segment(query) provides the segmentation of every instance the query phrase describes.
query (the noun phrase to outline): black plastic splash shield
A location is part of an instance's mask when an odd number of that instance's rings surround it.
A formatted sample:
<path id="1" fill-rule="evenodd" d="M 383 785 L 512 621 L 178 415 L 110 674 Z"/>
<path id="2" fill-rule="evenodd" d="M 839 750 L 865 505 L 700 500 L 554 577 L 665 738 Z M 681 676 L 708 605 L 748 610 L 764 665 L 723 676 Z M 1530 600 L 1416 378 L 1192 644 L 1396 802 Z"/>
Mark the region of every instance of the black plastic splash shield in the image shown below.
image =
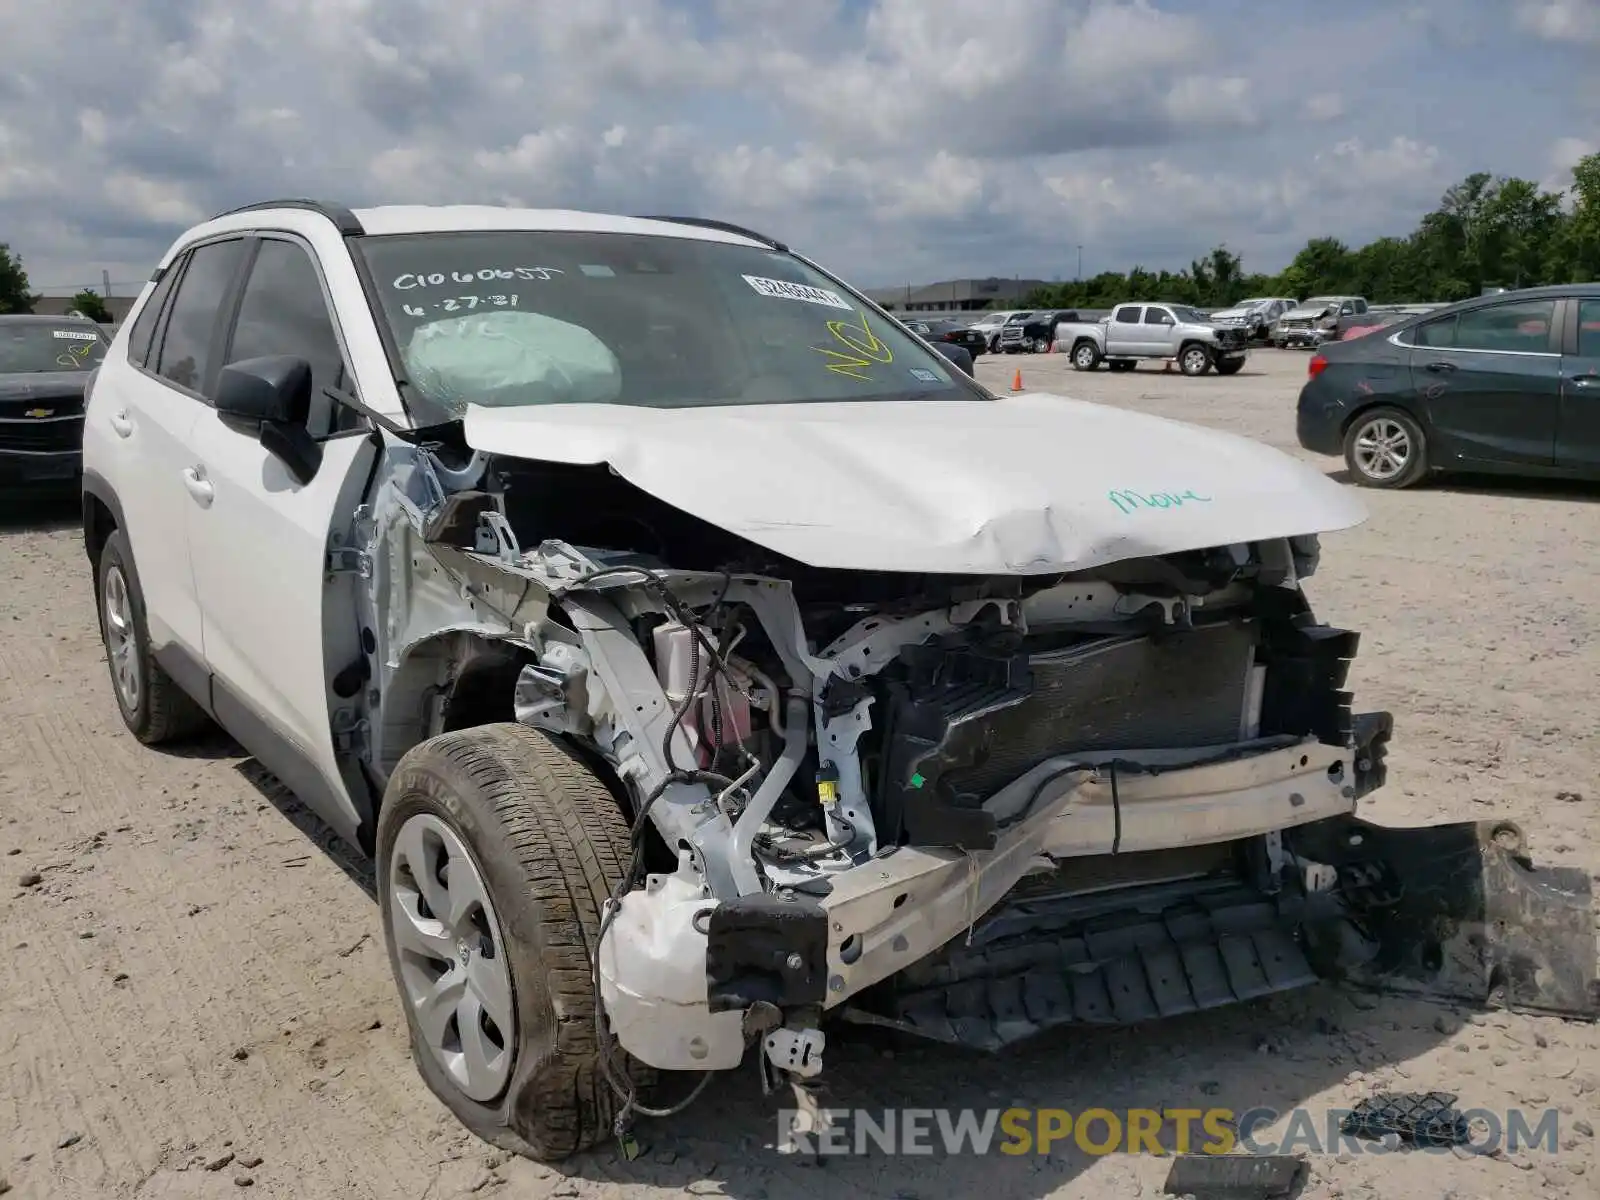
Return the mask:
<path id="1" fill-rule="evenodd" d="M 1587 872 L 1572 867 L 1535 867 L 1527 856 L 1522 830 L 1509 821 L 1470 822 L 1415 828 L 1384 827 L 1348 817 L 1307 826 L 1285 835 L 1285 843 L 1294 853 L 1338 868 L 1338 890 L 1354 937 L 1312 945 L 1311 960 L 1328 974 L 1348 984 L 1377 991 L 1588 1020 L 1600 1018 L 1592 888 Z"/>

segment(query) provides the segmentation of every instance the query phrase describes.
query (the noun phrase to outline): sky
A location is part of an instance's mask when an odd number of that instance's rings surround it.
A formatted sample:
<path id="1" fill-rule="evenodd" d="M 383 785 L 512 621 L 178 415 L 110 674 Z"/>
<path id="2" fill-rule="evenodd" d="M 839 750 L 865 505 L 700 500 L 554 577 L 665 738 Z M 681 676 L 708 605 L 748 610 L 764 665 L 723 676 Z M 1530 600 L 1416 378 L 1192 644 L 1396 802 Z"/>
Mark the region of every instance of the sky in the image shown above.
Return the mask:
<path id="1" fill-rule="evenodd" d="M 235 205 L 287 195 L 325 198 L 347 204 L 468 202 L 709 216 L 742 223 L 790 244 L 859 287 L 985 275 L 1073 279 L 1107 269 L 1182 267 L 1220 243 L 1243 256 L 1246 270 L 1278 271 L 1310 236 L 1334 235 L 1352 244 L 1409 231 L 1452 182 L 1477 169 L 1565 186 L 1576 158 L 1600 147 L 1600 0 L 1347 0 L 1326 4 L 1222 0 L 249 0 L 7 0 L 0 4 L 0 232 L 38 288 L 141 280 L 184 227 Z"/>

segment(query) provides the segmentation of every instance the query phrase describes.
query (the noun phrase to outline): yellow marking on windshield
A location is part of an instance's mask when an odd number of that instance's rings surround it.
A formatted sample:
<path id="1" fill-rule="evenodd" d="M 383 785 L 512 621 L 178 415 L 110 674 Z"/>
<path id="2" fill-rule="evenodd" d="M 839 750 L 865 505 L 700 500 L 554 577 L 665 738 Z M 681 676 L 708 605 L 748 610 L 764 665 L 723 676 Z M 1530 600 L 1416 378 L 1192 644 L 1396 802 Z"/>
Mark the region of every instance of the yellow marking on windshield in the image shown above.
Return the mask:
<path id="1" fill-rule="evenodd" d="M 825 346 L 815 346 L 811 348 L 831 360 L 827 365 L 828 370 L 865 382 L 871 382 L 869 371 L 873 364 L 887 364 L 893 361 L 892 350 L 871 331 L 863 313 L 859 326 L 843 320 L 827 321 L 827 327 L 831 335 L 852 353 Z"/>

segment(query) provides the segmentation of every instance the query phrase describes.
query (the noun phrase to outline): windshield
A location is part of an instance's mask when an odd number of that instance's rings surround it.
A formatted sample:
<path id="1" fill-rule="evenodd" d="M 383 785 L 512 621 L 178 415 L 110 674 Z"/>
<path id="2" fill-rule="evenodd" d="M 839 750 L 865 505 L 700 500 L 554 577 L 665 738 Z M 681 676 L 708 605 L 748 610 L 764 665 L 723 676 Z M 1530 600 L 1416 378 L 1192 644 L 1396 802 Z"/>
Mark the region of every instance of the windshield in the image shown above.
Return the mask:
<path id="1" fill-rule="evenodd" d="M 1170 310 L 1178 322 L 1186 324 L 1197 323 L 1205 323 L 1207 319 L 1204 315 L 1194 308 L 1180 305 L 1168 305 Z"/>
<path id="2" fill-rule="evenodd" d="M 808 402 L 985 399 L 977 386 L 958 381 L 947 360 L 894 322 L 871 314 L 833 280 L 784 252 L 693 238 L 591 232 L 477 231 L 368 237 L 359 243 L 406 376 L 421 401 L 455 419 L 472 403 L 496 408 L 587 402 L 664 408 Z"/>
<path id="3" fill-rule="evenodd" d="M 1330 296 L 1308 298 L 1297 306 L 1302 309 L 1323 308 L 1339 303 L 1339 298 Z"/>
<path id="4" fill-rule="evenodd" d="M 103 360 L 108 344 L 97 329 L 84 322 L 65 321 L 60 324 L 28 320 L 10 322 L 0 321 L 0 374 L 37 373 L 93 370 Z"/>

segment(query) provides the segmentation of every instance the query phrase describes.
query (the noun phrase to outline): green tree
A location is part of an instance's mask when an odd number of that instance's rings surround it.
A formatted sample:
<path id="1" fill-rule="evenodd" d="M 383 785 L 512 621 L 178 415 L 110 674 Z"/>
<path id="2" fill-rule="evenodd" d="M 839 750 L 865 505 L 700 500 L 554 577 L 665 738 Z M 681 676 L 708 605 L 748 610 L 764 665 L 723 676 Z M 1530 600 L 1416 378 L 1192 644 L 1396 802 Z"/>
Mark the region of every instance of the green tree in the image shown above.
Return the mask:
<path id="1" fill-rule="evenodd" d="M 1475 171 L 1445 191 L 1434 210 L 1422 216 L 1410 234 L 1391 234 L 1354 249 L 1334 237 L 1311 238 L 1279 275 L 1247 274 L 1239 257 L 1221 245 L 1180 272 L 1153 272 L 1135 265 L 1127 274 L 1107 271 L 1088 280 L 1042 288 L 1023 301 L 1036 307 L 1108 308 L 1123 300 L 1158 300 L 1218 308 L 1252 295 L 1360 294 L 1377 303 L 1461 300 L 1491 286 L 1526 287 L 1549 283 L 1600 280 L 1600 153 L 1576 163 L 1571 188 L 1564 193 L 1547 191 L 1531 180 Z"/>
<path id="2" fill-rule="evenodd" d="M 102 297 L 96 292 L 90 289 L 85 289 L 75 294 L 70 305 L 84 316 L 99 323 L 110 324 L 113 318 Z"/>
<path id="3" fill-rule="evenodd" d="M 0 242 L 0 313 L 32 313 L 35 297 L 31 294 L 29 281 L 20 258 L 12 253 L 9 244 Z"/>

